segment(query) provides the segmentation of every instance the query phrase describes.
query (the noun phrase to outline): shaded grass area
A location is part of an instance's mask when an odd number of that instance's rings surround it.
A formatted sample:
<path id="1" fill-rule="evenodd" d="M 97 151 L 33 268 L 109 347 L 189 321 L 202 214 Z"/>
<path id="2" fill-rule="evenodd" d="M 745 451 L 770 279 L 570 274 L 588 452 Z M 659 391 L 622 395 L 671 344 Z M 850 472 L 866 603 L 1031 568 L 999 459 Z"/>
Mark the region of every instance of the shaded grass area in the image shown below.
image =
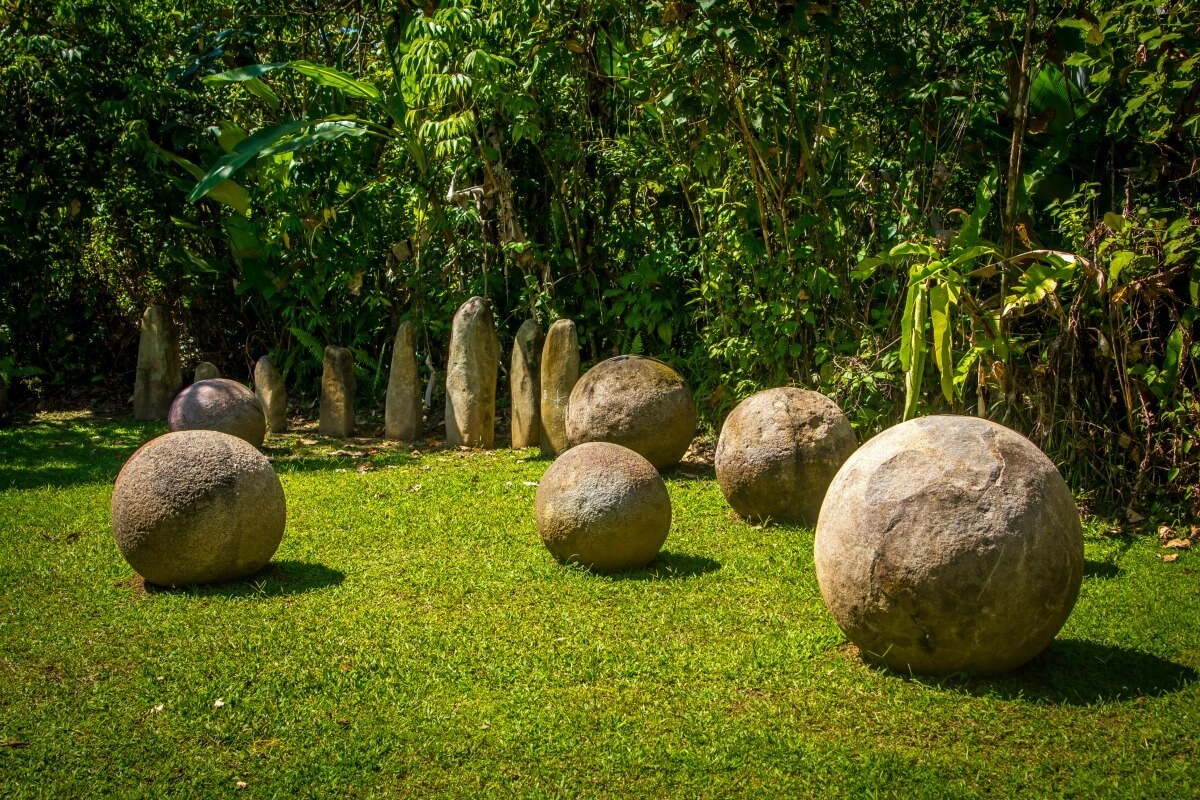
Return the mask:
<path id="1" fill-rule="evenodd" d="M 268 442 L 290 503 L 287 535 L 272 565 L 247 581 L 180 591 L 146 590 L 113 546 L 107 513 L 112 481 L 125 457 L 160 428 L 75 415 L 0 431 L 0 793 L 4 797 L 120 796 L 613 797 L 831 796 L 835 797 L 1190 796 L 1200 784 L 1200 594 L 1194 553 L 1164 564 L 1154 540 L 1087 537 L 1088 566 L 1080 601 L 1055 645 L 1032 663 L 1001 680 L 933 679 L 896 675 L 865 665 L 826 615 L 813 574 L 811 530 L 779 526 L 754 528 L 733 517 L 712 480 L 682 472 L 667 476 L 675 520 L 663 553 L 649 569 L 609 578 L 556 564 L 539 542 L 531 516 L 535 484 L 549 463 L 530 452 L 468 453 L 361 441 L 337 444 L 301 433 Z"/>

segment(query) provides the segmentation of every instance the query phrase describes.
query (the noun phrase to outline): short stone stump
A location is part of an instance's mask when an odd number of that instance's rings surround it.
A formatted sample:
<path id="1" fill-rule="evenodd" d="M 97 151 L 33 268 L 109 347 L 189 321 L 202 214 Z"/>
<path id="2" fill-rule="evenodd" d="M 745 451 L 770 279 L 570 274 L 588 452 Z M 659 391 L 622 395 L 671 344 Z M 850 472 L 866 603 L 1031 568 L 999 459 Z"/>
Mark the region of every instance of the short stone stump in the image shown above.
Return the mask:
<path id="1" fill-rule="evenodd" d="M 973 417 L 933 416 L 905 422 L 874 437 L 850 456 L 830 484 L 818 521 L 814 556 L 820 592 L 837 623 L 866 659 L 898 671 L 938 675 L 961 673 L 983 676 L 1007 672 L 1027 662 L 1050 644 L 1071 612 L 1081 586 L 1084 560 L 1080 519 L 1071 492 L 1051 461 L 1029 440 L 1001 425 Z"/>
<path id="2" fill-rule="evenodd" d="M 634 450 L 660 470 L 678 464 L 690 445 L 696 429 L 696 408 L 693 393 L 679 373 L 664 362 L 645 356 L 623 355 L 600 362 L 582 376 L 571 391 L 566 413 L 565 428 L 569 443 L 574 446 L 587 442 L 609 442 Z"/>
<path id="3" fill-rule="evenodd" d="M 718 483 L 727 501 L 743 517 L 815 525 L 828 485 L 840 467 L 857 447 L 857 440 L 844 414 L 834 401 L 817 392 L 796 388 L 787 387 L 764 390 L 742 401 L 727 417 L 722 428 L 715 454 L 715 470 Z"/>
<path id="4" fill-rule="evenodd" d="M 256 573 L 270 561 L 282 539 L 287 518 L 283 488 L 268 459 L 243 439 L 216 430 L 193 430 L 167 433 L 143 445 L 124 465 L 117 478 L 110 505 L 115 543 L 130 566 L 149 583 L 168 587 L 232 580 Z"/>
<path id="5" fill-rule="evenodd" d="M 536 524 L 543 543 L 560 562 L 586 565 L 596 572 L 609 573 L 641 568 L 653 561 L 666 539 L 671 523 L 671 503 L 663 480 L 651 463 L 637 453 L 616 444 L 593 442 L 580 445 L 567 451 L 550 466 L 539 483 L 535 504 Z"/>
<path id="6" fill-rule="evenodd" d="M 262 447 L 266 432 L 266 419 L 260 401 L 249 388 L 233 380 L 218 378 L 198 381 L 180 392 L 172 402 L 168 414 L 168 429 L 173 432 L 189 430 L 213 430 L 239 437 L 256 447 Z"/>

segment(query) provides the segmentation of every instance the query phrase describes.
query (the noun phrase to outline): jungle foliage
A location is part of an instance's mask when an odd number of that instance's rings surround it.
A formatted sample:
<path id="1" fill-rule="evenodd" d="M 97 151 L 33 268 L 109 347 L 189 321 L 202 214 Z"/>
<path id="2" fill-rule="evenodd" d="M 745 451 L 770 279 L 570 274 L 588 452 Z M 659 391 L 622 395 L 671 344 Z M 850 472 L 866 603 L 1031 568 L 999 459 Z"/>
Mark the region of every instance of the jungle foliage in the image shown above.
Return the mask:
<path id="1" fill-rule="evenodd" d="M 140 308 L 152 300 L 170 303 L 187 333 L 190 351 L 243 378 L 256 357 L 271 351 L 295 387 L 315 386 L 325 342 L 353 349 L 368 402 L 383 389 L 388 337 L 403 318 L 418 325 L 428 366 L 441 363 L 452 310 L 473 293 L 492 300 L 503 339 L 526 317 L 576 319 L 587 359 L 641 351 L 671 360 L 691 378 L 710 423 L 755 389 L 787 383 L 823 390 L 841 402 L 863 438 L 905 416 L 946 411 L 981 414 L 1022 429 L 1053 456 L 1077 491 L 1098 501 L 1178 509 L 1196 505 L 1197 354 L 1200 19 L 1186 2 L 881 2 L 410 0 L 311 2 L 208 0 L 3 0 L 0 108 L 0 372 L 38 392 L 87 382 L 130 383 Z"/>

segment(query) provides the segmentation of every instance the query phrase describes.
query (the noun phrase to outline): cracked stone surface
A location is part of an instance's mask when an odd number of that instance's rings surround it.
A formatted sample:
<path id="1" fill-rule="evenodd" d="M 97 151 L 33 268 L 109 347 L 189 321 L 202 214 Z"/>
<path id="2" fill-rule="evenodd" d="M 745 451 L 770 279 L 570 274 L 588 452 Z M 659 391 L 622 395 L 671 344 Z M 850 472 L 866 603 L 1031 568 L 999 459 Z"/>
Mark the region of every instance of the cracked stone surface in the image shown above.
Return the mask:
<path id="1" fill-rule="evenodd" d="M 190 430 L 165 434 L 147 443 L 132 455 L 118 475 L 111 500 L 112 527 L 117 546 L 131 567 L 147 581 L 164 587 L 230 580 L 254 574 L 269 562 L 281 541 L 287 517 L 283 487 L 266 457 L 244 440 L 218 431 Z"/>
<path id="2" fill-rule="evenodd" d="M 897 425 L 867 442 L 845 462 L 830 485 L 818 521 L 814 555 L 821 593 L 836 622 L 867 659 L 907 673 L 992 675 L 1012 670 L 1037 655 L 1054 639 L 1073 607 L 1081 585 L 1084 561 L 1081 523 L 1072 495 L 1052 462 L 1029 440 L 1001 425 L 973 417 L 932 416 Z"/>
<path id="3" fill-rule="evenodd" d="M 585 564 L 597 572 L 610 573 L 644 567 L 656 557 L 668 534 L 671 522 L 671 504 L 664 482 L 656 470 L 645 458 L 621 445 L 592 441 L 567 450 L 550 466 L 539 483 L 535 501 L 536 524 L 544 544 L 560 562 Z"/>
<path id="4" fill-rule="evenodd" d="M 817 392 L 791 387 L 764 390 L 742 401 L 724 420 L 715 454 L 715 473 L 724 496 L 737 513 L 747 518 L 815 524 L 828 486 L 836 472 L 858 445 L 855 435 L 842 411 L 833 400 Z"/>

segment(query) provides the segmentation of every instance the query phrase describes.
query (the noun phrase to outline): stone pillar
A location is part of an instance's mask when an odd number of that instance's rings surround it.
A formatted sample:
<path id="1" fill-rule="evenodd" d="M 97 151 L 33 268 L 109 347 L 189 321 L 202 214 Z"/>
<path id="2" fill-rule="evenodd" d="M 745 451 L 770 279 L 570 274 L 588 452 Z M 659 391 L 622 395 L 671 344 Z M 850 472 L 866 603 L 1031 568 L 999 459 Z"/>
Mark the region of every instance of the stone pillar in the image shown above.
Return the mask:
<path id="1" fill-rule="evenodd" d="M 565 426 L 565 415 L 571 392 L 579 378 L 580 363 L 578 339 L 575 324 L 572 320 L 560 319 L 551 326 L 546 336 L 540 366 L 541 400 L 540 407 L 541 429 L 541 448 L 545 454 L 557 456 L 570 448 Z"/>
<path id="2" fill-rule="evenodd" d="M 202 361 L 196 367 L 194 372 L 193 383 L 199 382 L 205 380 L 221 378 L 221 374 L 218 368 L 210 362 L 206 361 Z"/>
<path id="3" fill-rule="evenodd" d="M 541 328 L 533 319 L 524 322 L 515 336 L 510 368 L 511 416 L 511 447 L 517 449 L 538 446 L 541 438 L 540 407 L 540 366 L 542 342 Z"/>
<path id="4" fill-rule="evenodd" d="M 287 399 L 286 388 L 282 377 L 268 356 L 263 356 L 257 362 L 254 371 L 254 383 L 255 391 L 266 417 L 268 430 L 272 433 L 281 433 L 287 430 Z"/>
<path id="5" fill-rule="evenodd" d="M 332 437 L 343 438 L 352 436 L 355 428 L 354 407 L 356 385 L 355 380 L 353 355 L 347 348 L 334 346 L 326 346 L 324 354 L 322 391 L 318 432 L 323 435 Z"/>
<path id="6" fill-rule="evenodd" d="M 458 309 L 452 323 L 446 380 L 447 393 L 445 418 L 447 442 L 452 446 L 482 447 L 490 448 L 494 441 L 495 396 L 499 361 L 499 349 L 491 309 L 483 298 L 473 297 Z"/>
<path id="7" fill-rule="evenodd" d="M 155 305 L 147 308 L 142 319 L 134 393 L 134 417 L 140 420 L 166 419 L 168 410 L 174 397 L 182 387 L 182 368 L 180 363 L 177 331 L 166 306 Z"/>
<path id="8" fill-rule="evenodd" d="M 422 429 L 422 407 L 421 392 L 415 348 L 415 335 L 411 321 L 404 321 L 398 328 L 395 339 L 390 368 L 385 407 L 385 438 L 395 440 L 414 441 L 420 436 Z"/>

